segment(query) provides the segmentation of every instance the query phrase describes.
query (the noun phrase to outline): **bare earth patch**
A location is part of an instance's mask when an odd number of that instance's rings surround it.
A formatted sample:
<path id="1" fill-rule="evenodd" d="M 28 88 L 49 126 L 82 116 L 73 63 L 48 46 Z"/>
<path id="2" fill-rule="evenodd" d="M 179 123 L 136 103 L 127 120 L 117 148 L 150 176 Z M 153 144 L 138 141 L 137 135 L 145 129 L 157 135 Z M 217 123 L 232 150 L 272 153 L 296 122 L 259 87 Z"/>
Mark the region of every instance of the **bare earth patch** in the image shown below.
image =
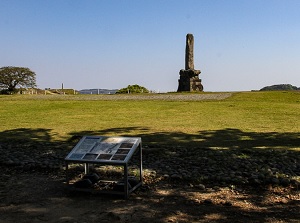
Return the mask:
<path id="1" fill-rule="evenodd" d="M 124 200 L 120 197 L 88 194 L 84 193 L 76 193 L 70 194 L 65 188 L 65 177 L 63 171 L 46 173 L 47 172 L 23 172 L 19 169 L 2 166 L 2 171 L 0 187 L 0 222 L 119 222 L 299 222 L 300 216 L 300 198 L 299 191 L 294 188 L 273 187 L 265 188 L 232 188 L 228 187 L 220 188 L 199 188 L 188 185 L 163 180 L 159 182 L 147 184 L 131 195 L 128 200 Z"/>

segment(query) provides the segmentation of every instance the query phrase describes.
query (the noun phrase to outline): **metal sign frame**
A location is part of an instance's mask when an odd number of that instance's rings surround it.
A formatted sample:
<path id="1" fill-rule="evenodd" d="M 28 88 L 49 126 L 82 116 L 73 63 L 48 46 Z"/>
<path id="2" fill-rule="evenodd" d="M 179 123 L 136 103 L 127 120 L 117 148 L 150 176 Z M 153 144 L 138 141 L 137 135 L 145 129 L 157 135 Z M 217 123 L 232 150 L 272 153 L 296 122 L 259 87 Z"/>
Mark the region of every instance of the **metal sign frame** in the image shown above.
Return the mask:
<path id="1" fill-rule="evenodd" d="M 109 165 L 118 166 L 123 166 L 124 174 L 124 191 L 120 193 L 115 191 L 105 192 L 106 193 L 123 194 L 127 199 L 130 193 L 142 185 L 143 174 L 142 167 L 142 142 L 140 137 L 118 137 L 96 136 L 83 136 L 81 139 L 72 150 L 65 158 L 66 168 L 66 179 L 67 185 L 70 189 L 84 191 L 89 191 L 92 189 L 81 189 L 72 187 L 69 182 L 69 163 L 80 163 L 84 164 L 85 168 L 85 174 L 89 174 L 89 164 Z M 128 163 L 136 152 L 139 152 L 139 182 L 134 187 L 129 189 L 128 180 Z M 99 191 L 97 192 L 101 193 L 104 191 Z"/>

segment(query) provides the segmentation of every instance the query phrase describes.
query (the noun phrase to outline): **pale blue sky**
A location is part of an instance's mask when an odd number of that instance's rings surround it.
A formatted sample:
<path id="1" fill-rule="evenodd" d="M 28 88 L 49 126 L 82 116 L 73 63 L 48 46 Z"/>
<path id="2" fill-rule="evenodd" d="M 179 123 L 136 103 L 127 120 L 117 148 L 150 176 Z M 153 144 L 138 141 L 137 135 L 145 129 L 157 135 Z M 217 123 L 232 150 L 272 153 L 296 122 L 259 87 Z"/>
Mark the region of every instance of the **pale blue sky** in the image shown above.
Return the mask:
<path id="1" fill-rule="evenodd" d="M 25 66 L 36 72 L 38 87 L 60 88 L 63 82 L 65 88 L 73 88 L 78 90 L 86 88 L 105 88 L 112 89 L 125 87 L 130 84 L 138 84 L 155 91 L 176 91 L 178 86 L 179 70 L 184 68 L 185 46 L 186 33 L 194 33 L 195 47 L 194 52 L 195 68 L 203 71 L 200 75 L 205 91 L 244 91 L 261 88 L 268 85 L 287 83 L 300 87 L 300 0 L 134 0 L 0 0 L 0 66 Z"/>

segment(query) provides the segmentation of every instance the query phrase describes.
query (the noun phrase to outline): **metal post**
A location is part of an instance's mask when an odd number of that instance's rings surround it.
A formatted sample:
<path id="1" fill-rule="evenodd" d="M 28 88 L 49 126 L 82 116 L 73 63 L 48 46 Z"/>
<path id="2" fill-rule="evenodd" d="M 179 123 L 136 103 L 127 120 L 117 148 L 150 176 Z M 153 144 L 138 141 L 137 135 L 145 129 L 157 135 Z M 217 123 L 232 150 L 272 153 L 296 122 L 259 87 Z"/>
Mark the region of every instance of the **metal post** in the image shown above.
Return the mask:
<path id="1" fill-rule="evenodd" d="M 89 164 L 87 163 L 85 163 L 85 174 L 88 174 L 89 172 Z"/>
<path id="2" fill-rule="evenodd" d="M 139 152 L 140 158 L 139 156 L 140 160 L 140 181 L 142 185 L 143 183 L 143 175 L 142 160 L 142 141 L 139 145 Z"/>
<path id="3" fill-rule="evenodd" d="M 68 168 L 68 162 L 66 162 L 66 183 L 68 187 L 69 185 L 69 181 Z"/>
<path id="4" fill-rule="evenodd" d="M 127 162 L 124 166 L 124 187 L 125 199 L 128 199 L 129 192 L 128 191 L 128 167 Z"/>

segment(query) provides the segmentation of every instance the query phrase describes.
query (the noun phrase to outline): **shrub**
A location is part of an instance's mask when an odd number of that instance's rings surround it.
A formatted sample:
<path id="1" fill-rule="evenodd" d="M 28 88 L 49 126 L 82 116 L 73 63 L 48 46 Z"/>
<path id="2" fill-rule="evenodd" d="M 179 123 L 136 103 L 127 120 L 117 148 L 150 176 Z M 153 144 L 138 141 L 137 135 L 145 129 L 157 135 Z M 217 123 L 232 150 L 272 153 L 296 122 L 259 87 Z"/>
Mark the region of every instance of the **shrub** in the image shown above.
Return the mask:
<path id="1" fill-rule="evenodd" d="M 121 94 L 136 93 L 149 93 L 149 90 L 144 87 L 140 86 L 136 84 L 134 85 L 129 85 L 125 88 L 120 89 L 115 93 L 117 94 Z"/>

